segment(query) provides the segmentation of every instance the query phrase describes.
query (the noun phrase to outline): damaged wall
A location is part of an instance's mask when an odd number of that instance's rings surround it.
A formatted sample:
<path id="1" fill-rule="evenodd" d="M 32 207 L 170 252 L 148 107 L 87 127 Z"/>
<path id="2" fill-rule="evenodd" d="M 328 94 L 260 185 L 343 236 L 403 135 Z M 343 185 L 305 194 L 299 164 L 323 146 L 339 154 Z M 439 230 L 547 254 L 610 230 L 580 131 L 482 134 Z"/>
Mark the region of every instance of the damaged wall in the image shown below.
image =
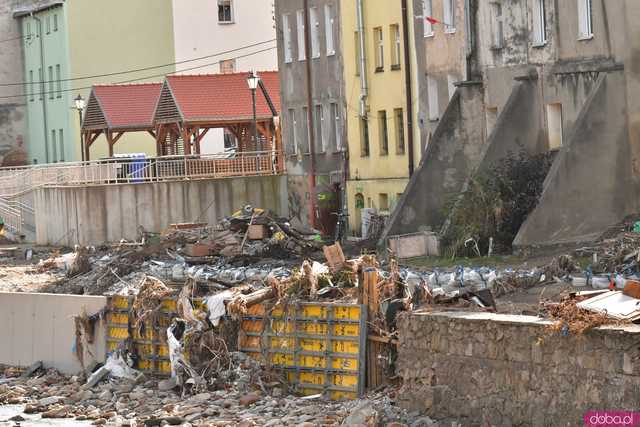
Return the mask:
<path id="1" fill-rule="evenodd" d="M 444 220 L 445 204 L 460 191 L 470 172 L 477 167 L 483 148 L 482 85 L 460 85 L 448 106 L 418 168 L 414 174 L 405 192 L 393 214 L 382 238 L 394 235 L 409 233 L 430 228 L 436 231 Z"/>
<path id="2" fill-rule="evenodd" d="M 89 296 L 19 293 L 0 293 L 0 343 L 0 363 L 12 366 L 29 366 L 41 360 L 46 368 L 53 367 L 66 374 L 77 374 L 82 368 L 75 354 L 75 327 L 73 317 L 84 313 L 92 315 L 106 307 L 107 298 L 100 296 Z M 96 341 L 91 350 L 97 361 L 103 362 L 105 353 L 104 327 L 98 324 L 95 333 Z"/>
<path id="3" fill-rule="evenodd" d="M 634 409 L 640 407 L 640 347 L 640 325 L 602 327 L 580 336 L 561 336 L 546 329 L 549 323 L 534 317 L 490 314 L 449 312 L 445 313 L 418 313 L 401 317 L 398 324 L 399 338 L 398 371 L 404 383 L 399 396 L 399 404 L 407 409 L 424 411 L 432 417 L 455 417 L 464 425 L 582 425 L 581 419 L 588 410 L 603 409 Z"/>
<path id="4" fill-rule="evenodd" d="M 572 137 L 560 151 L 547 178 L 539 204 L 526 221 L 513 243 L 518 246 L 559 243 L 590 240 L 598 237 L 607 227 L 620 221 L 627 215 L 637 210 L 637 186 L 632 179 L 632 160 L 626 123 L 626 107 L 624 74 L 620 72 L 602 73 L 595 88 L 577 120 Z"/>
<path id="5" fill-rule="evenodd" d="M 74 187 L 51 187 L 38 189 L 35 198 L 36 226 L 36 240 L 38 244 L 95 245 L 107 242 L 117 242 L 123 239 L 136 240 L 140 225 L 147 231 L 160 232 L 173 223 L 196 222 L 206 222 L 214 224 L 247 204 L 274 211 L 278 215 L 287 216 L 286 176 L 255 177 L 114 185 Z"/>

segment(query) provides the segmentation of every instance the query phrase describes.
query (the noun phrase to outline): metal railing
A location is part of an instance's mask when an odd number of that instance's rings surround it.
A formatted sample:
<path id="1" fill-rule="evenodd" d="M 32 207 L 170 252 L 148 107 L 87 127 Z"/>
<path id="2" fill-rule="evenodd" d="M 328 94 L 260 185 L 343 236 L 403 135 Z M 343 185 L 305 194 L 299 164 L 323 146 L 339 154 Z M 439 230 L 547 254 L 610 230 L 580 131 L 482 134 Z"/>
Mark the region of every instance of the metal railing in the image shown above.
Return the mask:
<path id="1" fill-rule="evenodd" d="M 12 233 L 18 236 L 22 235 L 24 220 L 23 208 L 25 211 L 27 207 L 18 202 L 7 200 L 0 198 L 0 216 L 4 223 L 4 227 Z"/>
<path id="2" fill-rule="evenodd" d="M 0 196 L 6 200 L 26 193 L 42 186 L 63 186 L 96 185 L 154 182 L 163 181 L 220 178 L 250 176 L 277 175 L 284 172 L 281 159 L 281 153 L 274 151 L 263 151 L 261 152 L 244 152 L 186 156 L 170 156 L 150 158 L 117 158 L 84 162 L 38 165 L 8 169 L 0 169 Z"/>

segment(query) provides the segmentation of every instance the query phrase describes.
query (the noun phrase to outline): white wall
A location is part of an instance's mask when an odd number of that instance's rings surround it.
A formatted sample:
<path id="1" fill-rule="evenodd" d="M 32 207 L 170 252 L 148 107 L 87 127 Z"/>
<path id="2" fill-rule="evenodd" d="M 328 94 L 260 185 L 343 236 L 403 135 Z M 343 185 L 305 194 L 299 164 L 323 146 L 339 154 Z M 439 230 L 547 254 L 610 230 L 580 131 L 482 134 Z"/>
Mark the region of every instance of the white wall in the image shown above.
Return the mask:
<path id="1" fill-rule="evenodd" d="M 233 24 L 218 24 L 218 0 L 173 0 L 174 37 L 176 61 L 183 61 L 231 50 L 276 38 L 275 25 L 273 18 L 273 0 L 233 0 Z M 268 43 L 223 55 L 177 65 L 177 71 L 195 67 L 199 68 L 182 72 L 181 74 L 200 74 L 221 72 L 217 61 L 236 58 L 236 72 L 277 70 L 277 60 L 276 41 Z M 223 148 L 223 130 L 211 130 L 205 137 L 202 143 L 202 153 L 220 152 Z M 264 52 L 242 58 L 237 57 L 269 48 L 274 48 Z"/>

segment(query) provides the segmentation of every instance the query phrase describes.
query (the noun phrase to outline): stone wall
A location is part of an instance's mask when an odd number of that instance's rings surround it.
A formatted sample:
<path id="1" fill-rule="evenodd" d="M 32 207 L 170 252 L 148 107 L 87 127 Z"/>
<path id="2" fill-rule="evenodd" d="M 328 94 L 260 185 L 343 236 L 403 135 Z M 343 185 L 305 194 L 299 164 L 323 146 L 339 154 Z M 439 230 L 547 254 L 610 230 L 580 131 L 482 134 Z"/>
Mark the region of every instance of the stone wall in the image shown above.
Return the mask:
<path id="1" fill-rule="evenodd" d="M 433 417 L 455 417 L 461 419 L 463 425 L 523 426 L 564 425 L 583 426 L 582 418 L 588 410 L 637 410 L 640 406 L 640 325 L 603 327 L 580 336 L 563 336 L 549 331 L 547 322 L 534 317 L 475 313 L 448 312 L 444 313 L 416 313 L 402 316 L 398 322 L 399 338 L 398 370 L 404 384 L 399 396 L 400 405 L 410 410 L 421 410 Z"/>

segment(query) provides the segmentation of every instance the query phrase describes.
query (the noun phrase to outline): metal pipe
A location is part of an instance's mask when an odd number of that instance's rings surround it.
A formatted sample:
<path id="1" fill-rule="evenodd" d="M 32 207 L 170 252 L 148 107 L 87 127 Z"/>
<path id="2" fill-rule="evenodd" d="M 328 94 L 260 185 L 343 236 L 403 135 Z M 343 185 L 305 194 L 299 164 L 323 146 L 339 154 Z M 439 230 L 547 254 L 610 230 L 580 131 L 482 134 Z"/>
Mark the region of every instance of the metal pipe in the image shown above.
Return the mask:
<path id="1" fill-rule="evenodd" d="M 405 73 L 406 97 L 407 123 L 408 167 L 409 177 L 413 176 L 414 168 L 414 145 L 413 122 L 413 105 L 412 82 L 409 35 L 409 14 L 407 0 L 402 0 L 402 13 L 403 27 L 404 49 L 405 65 L 404 63 Z"/>
<path id="2" fill-rule="evenodd" d="M 311 50 L 310 21 L 309 0 L 304 0 L 304 15 L 305 23 L 304 27 L 306 67 L 307 89 L 307 118 L 310 158 L 310 167 L 309 182 L 311 195 L 310 200 L 310 222 L 312 227 L 316 227 L 316 188 L 315 147 L 314 123 L 313 112 L 313 93 L 312 78 L 311 61 L 312 63 Z"/>
<path id="3" fill-rule="evenodd" d="M 359 43 L 360 55 L 359 62 L 361 90 L 360 99 L 360 116 L 365 118 L 367 114 L 366 107 L 366 98 L 368 94 L 367 78 L 366 73 L 366 64 L 365 41 L 364 19 L 363 8 L 363 0 L 357 0 L 357 23 Z"/>
<path id="4" fill-rule="evenodd" d="M 78 109 L 79 118 L 80 136 L 81 157 L 83 163 L 86 159 L 85 158 L 85 151 L 83 134 L 82 127 L 82 110 Z"/>
<path id="5" fill-rule="evenodd" d="M 45 74 L 44 55 L 43 39 L 42 28 L 42 23 L 41 19 L 36 16 L 32 12 L 31 14 L 32 18 L 38 22 L 39 43 L 40 47 L 40 68 L 41 72 L 39 76 L 41 80 L 41 92 L 42 101 L 43 121 L 44 135 L 45 149 L 45 164 L 50 162 L 49 156 L 48 135 L 48 122 L 47 117 L 46 98 L 44 78 Z"/>

